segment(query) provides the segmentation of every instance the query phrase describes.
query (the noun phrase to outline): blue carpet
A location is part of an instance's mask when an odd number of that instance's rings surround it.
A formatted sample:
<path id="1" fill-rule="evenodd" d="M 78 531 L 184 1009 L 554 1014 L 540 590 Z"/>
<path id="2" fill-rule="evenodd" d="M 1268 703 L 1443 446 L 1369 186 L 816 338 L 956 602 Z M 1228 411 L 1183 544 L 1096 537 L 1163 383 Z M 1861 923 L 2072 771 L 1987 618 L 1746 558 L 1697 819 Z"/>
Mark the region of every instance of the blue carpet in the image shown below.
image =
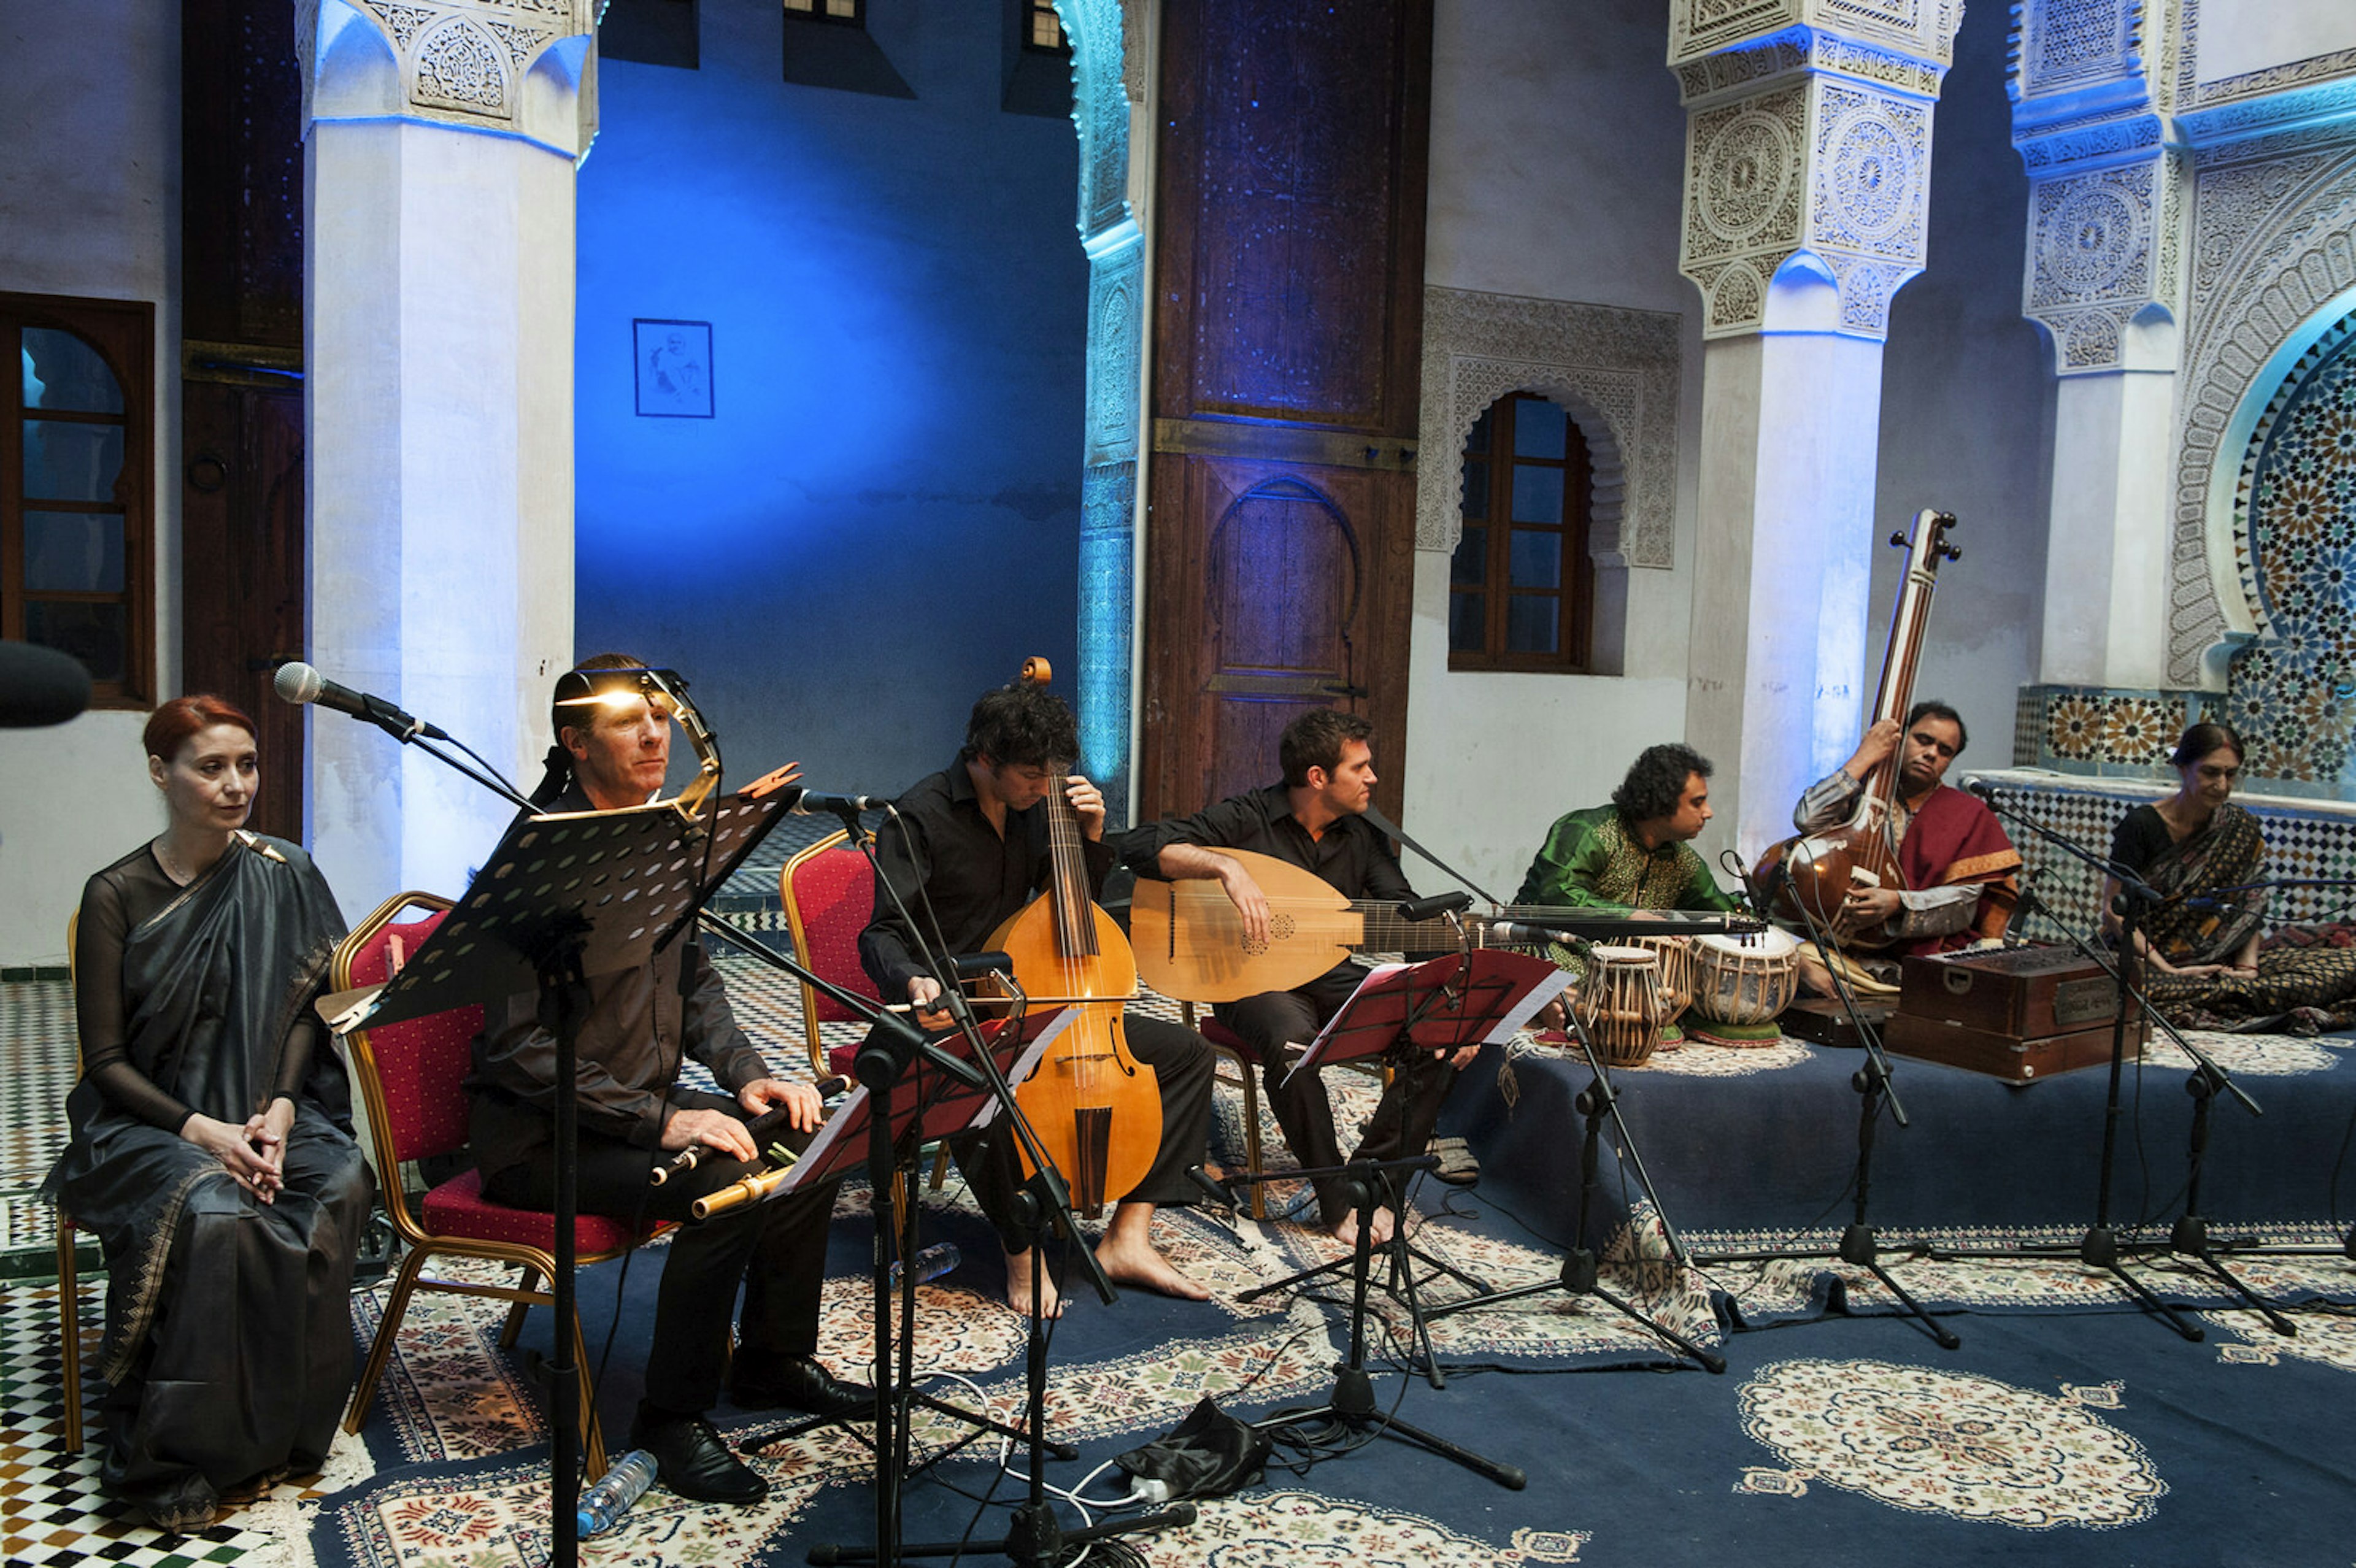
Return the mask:
<path id="1" fill-rule="evenodd" d="M 1376 1395 L 1406 1420 L 1529 1472 L 1528 1489 L 1513 1493 L 1409 1445 L 1379 1438 L 1207 1508 L 1194 1527 L 1136 1542 L 1153 1563 L 1759 1563 L 2341 1564 L 2356 1514 L 2356 1457 L 2344 1411 L 2356 1360 L 2356 1317 L 2327 1304 L 2299 1308 L 2300 1338 L 2284 1340 L 2240 1312 L 2206 1311 L 2207 1343 L 2189 1345 L 2096 1284 L 2019 1282 L 2012 1275 L 2078 1275 L 2071 1265 L 1903 1265 L 1963 1339 L 1962 1349 L 1942 1352 L 1910 1321 L 1880 1317 L 1807 1318 L 1808 1271 L 1761 1278 L 1714 1269 L 1708 1285 L 1747 1294 L 1763 1328 L 1724 1339 L 1729 1372 L 1607 1371 L 1646 1357 L 1643 1339 L 1598 1305 L 1553 1296 L 1444 1319 L 1443 1356 L 1457 1368 L 1441 1392 L 1398 1371 L 1387 1339 Z M 1110 1310 L 1083 1296 L 1055 1331 L 1052 1426 L 1083 1450 L 1049 1477 L 1071 1487 L 1112 1456 L 1175 1424 L 1203 1390 L 1244 1416 L 1324 1398 L 1342 1339 L 1339 1311 L 1314 1302 L 1186 1305 L 1132 1292 Z M 544 1448 L 523 1445 L 466 1459 L 406 1464 L 381 1405 L 369 1438 L 386 1461 L 372 1480 L 327 1502 L 311 1542 L 322 1565 L 519 1564 L 533 1557 Z M 785 1444 L 759 1461 L 776 1488 L 764 1510 L 696 1509 L 656 1492 L 588 1561 L 798 1563 L 812 1543 L 867 1541 L 873 1520 L 866 1451 L 838 1429 Z M 996 1270 L 970 1264 L 926 1293 L 925 1360 L 964 1368 L 996 1404 L 1020 1398 L 1019 1346 L 1011 1317 L 979 1297 Z M 972 1499 L 1020 1499 L 989 1452 L 969 1449 L 910 1487 L 907 1540 L 995 1535 L 1007 1517 Z M 1475 1193 L 1419 1238 L 1439 1253 L 1511 1280 L 1547 1277 L 1555 1260 Z M 1248 1253 L 1205 1218 L 1169 1217 L 1164 1233 L 1223 1293 L 1317 1255 L 1311 1237 L 1289 1229 Z M 826 1354 L 845 1371 L 860 1321 L 863 1221 L 837 1222 Z M 600 1402 L 610 1424 L 623 1422 L 637 1392 L 629 1349 L 647 1329 L 657 1257 L 630 1279 L 614 1367 Z M 2276 1264 L 2268 1276 L 2350 1296 L 2356 1270 L 2327 1261 Z M 587 1275 L 582 1295 L 594 1346 L 611 1317 L 611 1266 Z M 956 1210 L 931 1221 L 974 1256 L 988 1250 L 978 1219 Z M 740 1436 L 769 1423 L 723 1408 L 722 1428 Z M 1859 1313 L 1888 1306 L 1860 1279 L 1850 1297 Z M 1112 1475 L 1087 1488 L 1104 1499 L 1123 1489 Z"/>

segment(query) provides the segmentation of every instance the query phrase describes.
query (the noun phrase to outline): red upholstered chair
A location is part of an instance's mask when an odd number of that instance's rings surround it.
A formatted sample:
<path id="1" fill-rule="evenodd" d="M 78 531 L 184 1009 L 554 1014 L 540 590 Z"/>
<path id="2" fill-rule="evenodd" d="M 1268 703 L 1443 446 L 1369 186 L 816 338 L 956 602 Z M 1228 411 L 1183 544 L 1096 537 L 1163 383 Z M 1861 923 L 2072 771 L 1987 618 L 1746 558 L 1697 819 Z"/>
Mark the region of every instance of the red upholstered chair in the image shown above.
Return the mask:
<path id="1" fill-rule="evenodd" d="M 841 988 L 881 1001 L 880 995 L 859 962 L 858 937 L 873 914 L 874 872 L 865 855 L 849 845 L 847 832 L 838 831 L 794 854 L 779 870 L 780 895 L 796 955 L 809 969 Z M 822 1036 L 824 1024 L 860 1021 L 851 1010 L 803 980 L 799 984 L 807 1050 L 814 1076 L 851 1075 L 859 1040 L 851 1038 L 830 1048 Z M 936 1151 L 931 1184 L 937 1190 L 944 1184 L 948 1159 L 946 1148 Z"/>
<path id="2" fill-rule="evenodd" d="M 796 853 L 780 869 L 780 894 L 796 956 L 822 978 L 862 996 L 881 999 L 859 962 L 858 938 L 872 916 L 874 894 L 873 869 L 864 854 L 849 846 L 847 833 L 839 830 Z M 828 1048 L 822 1037 L 822 1024 L 858 1021 L 855 1013 L 805 982 L 798 982 L 809 1058 L 813 1075 L 849 1074 L 856 1041 Z"/>
<path id="3" fill-rule="evenodd" d="M 368 1122 L 367 1134 L 385 1206 L 407 1249 L 344 1422 L 346 1432 L 358 1433 L 390 1356 L 412 1295 L 417 1288 L 508 1300 L 512 1304 L 500 1336 L 501 1348 L 513 1347 L 529 1307 L 554 1303 L 543 1283 L 554 1280 L 555 1222 L 552 1214 L 495 1204 L 482 1196 L 479 1172 L 471 1168 L 428 1191 L 413 1213 L 399 1173 L 402 1163 L 454 1153 L 468 1141 L 468 1105 L 461 1086 L 470 1064 L 470 1041 L 482 1027 L 482 1008 L 469 1006 L 403 1023 L 354 1031 L 346 1039 Z M 450 901 L 410 891 L 391 898 L 346 938 L 336 953 L 333 984 L 338 992 L 389 980 L 438 924 Z M 635 1230 L 621 1221 L 582 1214 L 575 1225 L 576 1260 L 584 1265 L 616 1257 L 665 1227 Z M 591 1366 L 577 1318 L 558 1329 L 573 1335 L 590 1477 L 603 1474 L 606 1462 L 591 1381 Z M 513 1285 L 427 1277 L 420 1270 L 435 1254 L 491 1260 L 521 1267 L 521 1278 Z"/>
<path id="4" fill-rule="evenodd" d="M 1183 1021 L 1201 1034 L 1215 1052 L 1217 1080 L 1239 1088 L 1242 1097 L 1248 1173 L 1256 1177 L 1262 1174 L 1262 1136 L 1258 1097 L 1252 1056 L 1241 1038 L 1207 1013 L 1198 1018 L 1194 1002 L 1182 1003 Z M 1266 1220 L 1265 1185 L 1256 1182 L 1249 1188 L 1248 1207 L 1255 1221 Z"/>

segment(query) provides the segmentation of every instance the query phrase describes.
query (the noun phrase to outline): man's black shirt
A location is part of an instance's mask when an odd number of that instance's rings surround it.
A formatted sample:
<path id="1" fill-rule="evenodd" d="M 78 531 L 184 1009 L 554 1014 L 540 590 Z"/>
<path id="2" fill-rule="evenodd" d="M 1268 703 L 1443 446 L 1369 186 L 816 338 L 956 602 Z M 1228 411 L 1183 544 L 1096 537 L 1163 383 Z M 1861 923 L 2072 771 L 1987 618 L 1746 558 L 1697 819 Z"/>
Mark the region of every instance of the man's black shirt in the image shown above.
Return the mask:
<path id="1" fill-rule="evenodd" d="M 1048 802 L 1007 814 L 1003 837 L 985 816 L 963 757 L 920 781 L 896 801 L 897 821 L 887 820 L 878 833 L 878 856 L 884 877 L 919 923 L 926 920 L 919 892 L 926 892 L 949 955 L 982 950 L 993 932 L 1048 882 L 1050 872 Z M 860 937 L 861 964 L 887 1002 L 906 1000 L 909 978 L 932 972 L 920 957 L 924 950 L 883 885 L 878 886 L 872 920 Z M 1091 891 L 1099 889 L 1115 859 L 1108 845 L 1082 841 Z"/>

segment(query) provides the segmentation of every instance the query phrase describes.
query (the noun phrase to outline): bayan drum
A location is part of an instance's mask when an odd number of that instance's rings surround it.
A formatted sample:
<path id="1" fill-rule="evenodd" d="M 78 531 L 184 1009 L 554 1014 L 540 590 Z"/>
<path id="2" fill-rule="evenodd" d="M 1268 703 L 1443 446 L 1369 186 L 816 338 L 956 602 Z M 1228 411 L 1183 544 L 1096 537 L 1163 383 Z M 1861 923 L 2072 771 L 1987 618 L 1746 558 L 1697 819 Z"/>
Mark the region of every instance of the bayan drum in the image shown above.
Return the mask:
<path id="1" fill-rule="evenodd" d="M 1587 974 L 1575 1003 L 1580 1022 L 1601 1058 L 1612 1066 L 1633 1067 L 1646 1061 L 1660 1043 L 1664 1010 L 1659 963 L 1654 953 L 1643 947 L 1598 945 L 1588 955 Z"/>
<path id="2" fill-rule="evenodd" d="M 1770 1043 L 1781 1037 L 1773 1022 L 1794 999 L 1798 983 L 1798 941 L 1780 929 L 1772 928 L 1749 937 L 1705 936 L 1695 939 L 1693 1018 L 1695 1033 L 1725 1043 Z"/>
<path id="3" fill-rule="evenodd" d="M 1654 952 L 1660 965 L 1664 1034 L 1671 1033 L 1695 997 L 1695 957 L 1690 937 L 1628 937 L 1626 944 Z M 1672 1043 L 1665 1038 L 1664 1048 Z"/>

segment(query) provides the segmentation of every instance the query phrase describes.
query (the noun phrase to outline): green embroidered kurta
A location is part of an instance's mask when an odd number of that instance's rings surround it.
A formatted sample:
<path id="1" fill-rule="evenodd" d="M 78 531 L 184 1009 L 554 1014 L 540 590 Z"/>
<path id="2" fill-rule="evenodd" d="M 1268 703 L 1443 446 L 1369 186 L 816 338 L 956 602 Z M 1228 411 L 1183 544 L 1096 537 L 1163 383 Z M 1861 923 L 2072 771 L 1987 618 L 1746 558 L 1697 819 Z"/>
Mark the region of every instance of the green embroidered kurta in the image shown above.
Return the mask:
<path id="1" fill-rule="evenodd" d="M 1526 905 L 1600 906 L 1650 910 L 1731 911 L 1740 907 L 1740 898 L 1720 890 L 1704 860 L 1686 841 L 1672 841 L 1648 851 L 1633 837 L 1615 805 L 1606 805 L 1562 816 L 1552 827 L 1532 862 L 1514 902 Z"/>

